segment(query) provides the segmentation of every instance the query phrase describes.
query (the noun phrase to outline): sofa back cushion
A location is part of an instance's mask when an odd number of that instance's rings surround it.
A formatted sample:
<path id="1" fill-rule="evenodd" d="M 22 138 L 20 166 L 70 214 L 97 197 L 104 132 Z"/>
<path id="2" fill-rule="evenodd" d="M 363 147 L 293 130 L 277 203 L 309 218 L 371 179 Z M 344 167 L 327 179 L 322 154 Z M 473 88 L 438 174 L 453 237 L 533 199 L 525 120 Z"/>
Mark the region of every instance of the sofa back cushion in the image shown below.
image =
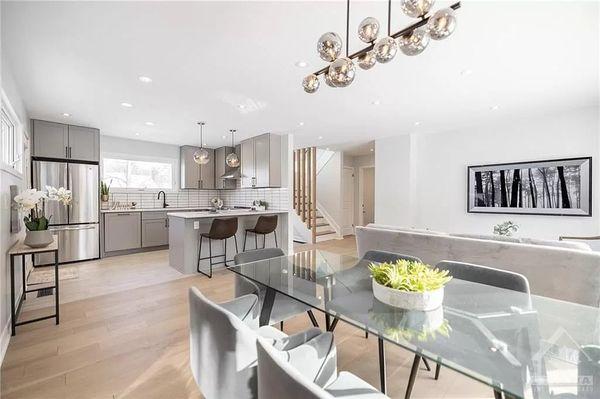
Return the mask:
<path id="1" fill-rule="evenodd" d="M 600 305 L 600 253 L 547 246 L 526 244 L 443 235 L 428 234 L 380 229 L 368 227 L 356 227 L 356 235 L 359 258 L 368 250 L 380 250 L 401 253 L 418 257 L 426 263 L 434 265 L 443 260 L 450 260 L 487 266 L 523 274 L 529 281 L 532 294 L 549 297 L 596 307 Z"/>

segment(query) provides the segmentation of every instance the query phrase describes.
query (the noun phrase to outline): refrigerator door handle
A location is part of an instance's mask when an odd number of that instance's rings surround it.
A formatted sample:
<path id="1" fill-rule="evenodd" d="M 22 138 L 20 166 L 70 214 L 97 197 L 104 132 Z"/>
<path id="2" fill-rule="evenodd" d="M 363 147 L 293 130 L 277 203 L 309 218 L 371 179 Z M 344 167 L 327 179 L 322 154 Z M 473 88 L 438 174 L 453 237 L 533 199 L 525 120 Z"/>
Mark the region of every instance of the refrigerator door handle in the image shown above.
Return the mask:
<path id="1" fill-rule="evenodd" d="M 64 231 L 85 230 L 91 230 L 96 228 L 97 224 L 89 224 L 89 225 L 73 227 L 69 226 L 60 226 L 50 227 L 51 232 L 52 231 Z"/>

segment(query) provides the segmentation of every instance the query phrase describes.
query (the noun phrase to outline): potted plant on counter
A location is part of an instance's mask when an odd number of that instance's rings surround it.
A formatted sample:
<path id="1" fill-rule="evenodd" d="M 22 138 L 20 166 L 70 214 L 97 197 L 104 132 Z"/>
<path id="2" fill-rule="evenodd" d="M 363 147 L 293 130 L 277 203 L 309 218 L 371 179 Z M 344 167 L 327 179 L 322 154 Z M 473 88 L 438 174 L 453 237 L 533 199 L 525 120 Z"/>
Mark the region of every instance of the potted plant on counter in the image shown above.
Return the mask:
<path id="1" fill-rule="evenodd" d="M 23 218 L 26 228 L 26 234 L 24 243 L 33 248 L 39 248 L 47 246 L 53 242 L 52 232 L 48 230 L 50 218 L 46 218 L 45 206 L 47 201 L 58 201 L 64 206 L 70 205 L 72 198 L 71 191 L 61 187 L 57 189 L 47 185 L 46 192 L 33 189 L 26 190 L 21 194 L 14 197 L 14 200 L 20 212 L 30 213 Z"/>
<path id="2" fill-rule="evenodd" d="M 109 201 L 110 187 L 110 183 L 108 186 L 104 181 L 100 181 L 100 187 L 101 201 L 103 202 L 107 202 Z"/>
<path id="3" fill-rule="evenodd" d="M 442 271 L 420 262 L 405 260 L 399 260 L 394 263 L 373 263 L 369 266 L 373 279 L 373 294 L 380 301 L 388 305 L 405 309 L 427 311 L 440 307 L 443 301 L 444 291 L 444 286 L 453 278 L 448 275 L 448 271 Z"/>

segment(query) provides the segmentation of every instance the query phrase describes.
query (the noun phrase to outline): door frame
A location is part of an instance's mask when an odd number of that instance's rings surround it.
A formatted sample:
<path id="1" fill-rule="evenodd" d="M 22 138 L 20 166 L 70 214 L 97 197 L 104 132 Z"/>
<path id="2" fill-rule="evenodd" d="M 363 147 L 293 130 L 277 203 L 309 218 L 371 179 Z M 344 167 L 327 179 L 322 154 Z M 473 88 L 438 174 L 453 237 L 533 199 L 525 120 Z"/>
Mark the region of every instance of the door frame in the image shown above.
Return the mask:
<path id="1" fill-rule="evenodd" d="M 359 202 L 356 206 L 358 207 L 359 223 L 360 227 L 364 225 L 364 215 L 362 205 L 364 201 L 364 170 L 370 168 L 375 169 L 375 165 L 369 165 L 365 166 L 358 166 L 359 172 L 359 179 L 358 186 L 359 194 L 358 196 Z M 373 185 L 375 188 L 375 170 L 374 173 L 374 178 Z M 374 208 L 375 208 L 375 204 L 373 204 Z"/>
<path id="2" fill-rule="evenodd" d="M 356 206 L 355 201 L 356 179 L 356 171 L 354 167 L 348 166 L 343 166 L 342 174 L 341 189 L 341 194 L 342 212 L 344 212 L 344 204 L 345 200 L 344 195 L 344 175 L 343 171 L 347 169 L 351 171 L 352 175 L 353 184 L 352 197 L 351 224 L 351 232 L 345 229 L 344 223 L 343 223 L 345 215 L 342 215 L 342 222 L 340 227 L 342 235 L 354 234 L 355 230 L 356 223 L 355 216 L 355 208 Z"/>

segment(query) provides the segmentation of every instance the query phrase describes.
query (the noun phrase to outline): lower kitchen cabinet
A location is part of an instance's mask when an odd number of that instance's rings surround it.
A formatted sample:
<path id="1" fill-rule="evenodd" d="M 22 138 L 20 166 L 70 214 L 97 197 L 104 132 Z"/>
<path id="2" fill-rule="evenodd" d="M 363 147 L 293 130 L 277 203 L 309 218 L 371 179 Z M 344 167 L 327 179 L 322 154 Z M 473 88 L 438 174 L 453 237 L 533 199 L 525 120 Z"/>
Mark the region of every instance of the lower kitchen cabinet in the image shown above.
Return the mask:
<path id="1" fill-rule="evenodd" d="M 165 219 L 158 219 L 142 220 L 142 248 L 159 246 L 168 245 L 168 219 L 164 218 Z"/>
<path id="2" fill-rule="evenodd" d="M 104 251 L 107 252 L 134 249 L 141 248 L 141 228 L 140 230 L 141 217 L 140 212 L 120 212 L 118 213 L 108 213 L 104 215 Z"/>

